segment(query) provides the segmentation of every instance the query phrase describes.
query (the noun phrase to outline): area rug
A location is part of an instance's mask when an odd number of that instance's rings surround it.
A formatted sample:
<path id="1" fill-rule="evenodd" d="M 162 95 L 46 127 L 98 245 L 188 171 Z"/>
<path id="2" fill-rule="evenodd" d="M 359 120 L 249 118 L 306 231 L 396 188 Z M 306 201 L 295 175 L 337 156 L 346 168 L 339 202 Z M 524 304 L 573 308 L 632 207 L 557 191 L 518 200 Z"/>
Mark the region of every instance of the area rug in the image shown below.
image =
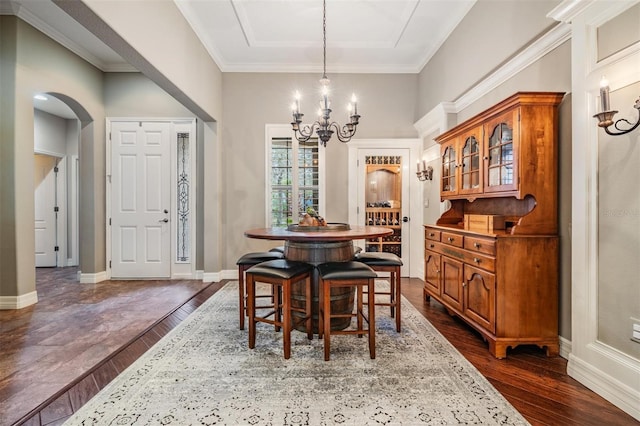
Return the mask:
<path id="1" fill-rule="evenodd" d="M 247 349 L 248 332 L 238 330 L 237 282 L 230 282 L 114 380 L 64 424 L 69 425 L 414 425 L 422 424 L 435 425 L 477 424 L 486 425 L 527 425 L 526 421 L 497 391 L 406 299 L 402 300 L 402 333 L 397 333 L 387 307 L 378 307 L 376 311 L 376 359 L 370 360 L 366 338 L 352 336 L 332 336 L 330 362 L 323 361 L 322 340 L 307 340 L 306 334 L 296 331 L 292 332 L 292 354 L 289 360 L 283 359 L 281 333 L 274 332 L 273 327 L 259 322 L 255 350 Z"/>

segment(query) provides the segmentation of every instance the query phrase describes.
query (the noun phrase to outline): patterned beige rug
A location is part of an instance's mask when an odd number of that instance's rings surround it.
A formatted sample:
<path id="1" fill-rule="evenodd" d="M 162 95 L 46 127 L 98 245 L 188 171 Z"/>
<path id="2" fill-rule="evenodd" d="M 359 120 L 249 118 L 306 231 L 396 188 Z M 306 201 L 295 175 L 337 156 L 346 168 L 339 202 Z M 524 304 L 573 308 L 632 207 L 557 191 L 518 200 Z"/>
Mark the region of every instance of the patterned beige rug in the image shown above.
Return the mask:
<path id="1" fill-rule="evenodd" d="M 65 424 L 70 425 L 401 425 L 436 424 L 527 425 L 526 421 L 471 364 L 466 361 L 409 302 L 403 299 L 403 331 L 398 335 L 386 308 L 377 308 L 376 360 L 369 358 L 366 338 L 359 339 L 354 336 L 332 336 L 331 361 L 323 361 L 322 340 L 307 341 L 305 333 L 293 331 L 292 358 L 283 360 L 280 334 L 265 324 L 258 324 L 256 348 L 250 351 L 247 346 L 247 331 L 238 331 L 237 306 L 237 283 L 231 282 L 224 287 L 91 400 Z"/>

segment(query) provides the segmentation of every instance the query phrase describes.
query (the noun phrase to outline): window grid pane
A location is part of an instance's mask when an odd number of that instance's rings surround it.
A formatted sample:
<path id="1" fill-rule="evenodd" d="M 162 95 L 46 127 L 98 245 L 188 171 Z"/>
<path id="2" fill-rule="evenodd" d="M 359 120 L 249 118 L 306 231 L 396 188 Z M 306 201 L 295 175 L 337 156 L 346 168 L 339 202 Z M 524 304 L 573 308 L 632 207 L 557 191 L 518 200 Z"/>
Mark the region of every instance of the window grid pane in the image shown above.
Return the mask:
<path id="1" fill-rule="evenodd" d="M 304 213 L 308 207 L 312 207 L 319 212 L 319 146 L 316 138 L 305 142 L 299 142 L 289 137 L 278 137 L 271 140 L 271 171 L 270 180 L 271 222 L 270 227 L 285 227 L 299 220 L 299 215 Z M 294 144 L 297 144 L 297 158 L 293 158 Z M 293 179 L 294 173 L 297 178 L 297 188 L 296 183 Z M 294 205 L 294 197 L 297 198 Z"/>

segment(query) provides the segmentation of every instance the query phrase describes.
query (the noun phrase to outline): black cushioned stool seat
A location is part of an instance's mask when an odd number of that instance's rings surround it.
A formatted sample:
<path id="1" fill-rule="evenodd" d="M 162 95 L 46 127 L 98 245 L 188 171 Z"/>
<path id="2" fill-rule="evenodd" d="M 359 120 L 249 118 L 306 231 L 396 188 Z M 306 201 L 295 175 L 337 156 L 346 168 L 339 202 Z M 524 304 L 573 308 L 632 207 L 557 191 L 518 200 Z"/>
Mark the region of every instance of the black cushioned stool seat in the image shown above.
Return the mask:
<path id="1" fill-rule="evenodd" d="M 314 266 L 303 262 L 290 261 L 285 259 L 277 259 L 258 264 L 246 270 L 247 280 L 247 309 L 249 324 L 249 349 L 255 348 L 256 326 L 257 321 L 275 325 L 276 332 L 283 328 L 283 336 L 284 358 L 289 360 L 291 349 L 292 311 L 304 312 L 304 316 L 300 320 L 305 322 L 305 328 L 309 339 L 313 339 L 312 324 L 312 307 L 311 274 Z M 274 287 L 271 293 L 274 298 L 273 310 L 262 316 L 256 315 L 256 282 L 269 284 Z M 293 307 L 291 303 L 291 289 L 294 284 L 302 281 L 305 288 L 306 301 L 304 309 Z M 270 320 L 271 315 L 275 316 Z"/>
<path id="2" fill-rule="evenodd" d="M 327 362 L 330 358 L 330 336 L 340 334 L 354 334 L 360 337 L 366 334 L 368 338 L 370 358 L 375 359 L 375 315 L 374 292 L 376 273 L 368 266 L 360 262 L 351 261 L 347 262 L 329 262 L 318 265 L 319 279 L 319 336 L 324 339 L 324 358 Z M 335 287 L 356 287 L 357 301 L 356 313 L 331 314 L 331 289 Z M 342 318 L 355 316 L 357 320 L 357 329 L 331 330 L 330 318 Z M 368 296 L 368 312 L 366 317 L 363 308 L 363 292 L 366 288 Z M 365 330 L 364 326 L 365 319 L 368 325 Z"/>
<path id="3" fill-rule="evenodd" d="M 355 255 L 355 260 L 363 263 L 371 267 L 374 271 L 390 273 L 389 280 L 389 291 L 376 291 L 376 295 L 389 295 L 389 302 L 376 301 L 376 305 L 381 306 L 390 306 L 390 316 L 396 320 L 396 328 L 397 332 L 401 332 L 401 279 L 400 272 L 402 264 L 402 260 L 396 255 L 392 253 L 382 252 L 362 252 Z"/>
<path id="4" fill-rule="evenodd" d="M 284 254 L 285 248 L 284 246 L 278 246 L 268 250 L 271 252 L 278 252 Z"/>
<path id="5" fill-rule="evenodd" d="M 238 259 L 236 263 L 238 265 L 239 297 L 239 326 L 240 330 L 244 330 L 244 323 L 246 312 L 245 303 L 246 299 L 245 284 L 245 274 L 246 270 L 253 266 L 266 261 L 278 259 L 281 259 L 285 256 L 281 253 L 271 252 L 253 252 L 245 254 Z M 258 296 L 261 297 L 268 297 L 266 296 Z"/>

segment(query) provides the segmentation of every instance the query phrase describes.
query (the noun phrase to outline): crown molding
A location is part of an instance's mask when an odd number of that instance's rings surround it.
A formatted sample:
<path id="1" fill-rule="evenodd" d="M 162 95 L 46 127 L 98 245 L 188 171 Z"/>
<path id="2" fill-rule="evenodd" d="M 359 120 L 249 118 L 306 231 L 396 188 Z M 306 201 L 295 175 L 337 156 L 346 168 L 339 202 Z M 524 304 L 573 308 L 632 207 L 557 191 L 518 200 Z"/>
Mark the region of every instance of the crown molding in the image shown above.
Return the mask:
<path id="1" fill-rule="evenodd" d="M 536 62 L 544 56 L 571 38 L 571 25 L 566 23 L 560 23 L 542 36 L 521 52 L 477 85 L 464 94 L 455 101 L 457 112 L 461 111 L 480 99 L 491 91 L 519 73 L 524 69 Z"/>
<path id="2" fill-rule="evenodd" d="M 571 23 L 574 17 L 582 13 L 586 9 L 590 7 L 594 0 L 564 0 L 547 14 L 547 17 L 551 18 L 557 21 L 567 23 Z"/>

